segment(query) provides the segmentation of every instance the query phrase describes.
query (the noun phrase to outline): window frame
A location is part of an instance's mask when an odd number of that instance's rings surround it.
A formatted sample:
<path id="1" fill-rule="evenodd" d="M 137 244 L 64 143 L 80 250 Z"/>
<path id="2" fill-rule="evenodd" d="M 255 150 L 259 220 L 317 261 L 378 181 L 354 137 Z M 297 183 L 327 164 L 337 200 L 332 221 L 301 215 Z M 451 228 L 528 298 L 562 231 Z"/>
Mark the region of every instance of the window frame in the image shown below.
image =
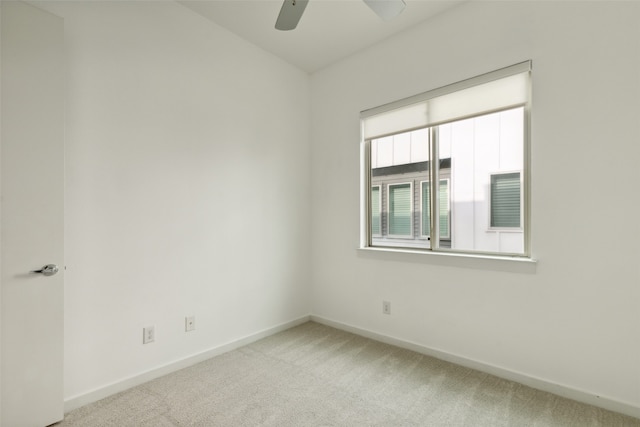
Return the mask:
<path id="1" fill-rule="evenodd" d="M 465 255 L 477 257 L 532 260 L 531 239 L 531 208 L 530 198 L 531 176 L 531 146 L 530 142 L 531 126 L 531 111 L 532 61 L 527 61 L 490 72 L 407 98 L 361 112 L 361 136 L 360 140 L 361 152 L 361 204 L 360 248 L 382 250 L 388 249 L 397 252 L 399 248 L 382 246 L 372 244 L 371 227 L 368 219 L 370 211 L 369 188 L 371 188 L 371 140 L 411 130 L 428 129 L 436 135 L 439 125 L 515 108 L 523 108 L 523 127 L 522 168 L 520 172 L 521 188 L 521 230 L 523 234 L 523 253 L 496 252 L 477 250 L 461 250 L 439 247 L 439 227 L 437 218 L 431 215 L 431 231 L 435 231 L 436 242 L 432 238 L 430 248 L 418 249 L 417 252 L 457 255 Z M 373 116 L 402 109 L 410 109 L 412 105 L 424 101 L 516 75 L 517 74 L 526 74 L 525 89 L 526 96 L 524 101 L 519 104 L 509 105 L 489 111 L 480 111 L 476 114 L 455 118 L 454 120 L 431 123 L 427 126 L 399 129 L 395 132 L 366 137 L 365 121 Z M 439 162 L 434 160 L 428 181 L 439 183 L 441 177 L 437 166 Z M 430 159 L 439 159 L 437 151 L 438 137 L 430 141 Z M 515 228 L 504 228 L 488 227 L 493 231 L 515 231 Z M 450 207 L 449 234 L 452 239 L 451 208 Z M 415 247 L 400 248 L 410 252 L 416 252 Z M 422 237 L 422 217 L 420 219 L 420 237 Z M 412 215 L 415 215 L 415 207 L 412 207 Z M 491 220 L 489 211 L 489 226 Z M 433 194 L 434 187 L 429 193 Z"/>

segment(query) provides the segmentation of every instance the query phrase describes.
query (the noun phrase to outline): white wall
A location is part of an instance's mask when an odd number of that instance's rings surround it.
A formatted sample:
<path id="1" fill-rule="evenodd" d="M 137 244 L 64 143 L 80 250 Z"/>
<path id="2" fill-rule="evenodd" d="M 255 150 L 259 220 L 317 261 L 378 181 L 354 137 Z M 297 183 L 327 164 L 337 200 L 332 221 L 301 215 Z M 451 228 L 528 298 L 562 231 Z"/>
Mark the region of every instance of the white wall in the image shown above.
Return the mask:
<path id="1" fill-rule="evenodd" d="M 67 59 L 66 219 L 65 396 L 67 400 L 150 370 L 309 314 L 309 277 L 309 76 L 240 39 L 174 2 L 45 2 L 37 5 L 65 18 Z M 142 327 L 155 324 L 156 342 L 142 346 Z M 185 315 L 196 315 L 196 332 L 184 333 Z"/>
<path id="2" fill-rule="evenodd" d="M 616 402 L 640 412 L 640 291 L 638 207 L 639 109 L 640 88 L 639 29 L 640 4 L 633 2 L 470 2 L 312 75 L 312 289 L 313 312 L 319 317 L 413 343 L 498 368 L 550 382 Z M 369 253 L 359 250 L 359 112 L 383 104 L 529 59 L 533 59 L 532 196 L 532 235 L 534 256 L 540 261 L 535 267 L 488 261 L 446 259 L 436 256 Z M 382 300 L 391 301 L 391 316 L 382 315 Z"/>

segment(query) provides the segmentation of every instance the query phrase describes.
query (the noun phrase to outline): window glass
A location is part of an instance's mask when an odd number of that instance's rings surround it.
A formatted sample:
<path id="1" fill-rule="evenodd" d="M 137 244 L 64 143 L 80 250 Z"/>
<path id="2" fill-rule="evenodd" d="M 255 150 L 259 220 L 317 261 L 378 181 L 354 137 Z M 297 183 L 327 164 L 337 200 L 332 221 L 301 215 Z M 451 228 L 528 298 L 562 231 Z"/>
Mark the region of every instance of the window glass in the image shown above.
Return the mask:
<path id="1" fill-rule="evenodd" d="M 513 176 L 519 176 L 524 166 L 524 108 L 520 107 L 513 109 L 479 116 L 442 125 L 437 127 L 438 150 L 440 158 L 450 158 L 451 164 L 450 174 L 452 185 L 450 190 L 451 208 L 451 236 L 446 242 L 446 246 L 454 250 L 496 253 L 513 253 L 522 254 L 524 250 L 524 231 L 513 227 L 519 227 L 521 207 L 520 186 L 519 178 L 515 187 Z M 444 235 L 441 231 L 440 246 L 445 248 Z M 508 230 L 499 230 L 500 227 L 512 227 Z M 493 191 L 497 186 L 501 188 L 497 191 Z M 493 177 L 506 177 L 502 179 Z"/>

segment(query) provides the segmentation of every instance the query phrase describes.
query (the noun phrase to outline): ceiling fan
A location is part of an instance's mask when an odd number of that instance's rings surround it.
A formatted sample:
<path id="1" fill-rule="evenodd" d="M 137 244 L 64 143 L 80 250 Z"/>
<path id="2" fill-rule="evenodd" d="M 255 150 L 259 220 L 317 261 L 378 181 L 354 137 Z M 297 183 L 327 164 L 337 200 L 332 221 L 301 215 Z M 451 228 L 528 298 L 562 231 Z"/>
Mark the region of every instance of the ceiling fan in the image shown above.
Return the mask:
<path id="1" fill-rule="evenodd" d="M 275 28 L 284 31 L 295 29 L 306 7 L 309 0 L 284 0 L 283 4 L 276 22 Z M 399 15 L 404 9 L 406 5 L 404 0 L 363 0 L 382 20 L 387 21 Z"/>

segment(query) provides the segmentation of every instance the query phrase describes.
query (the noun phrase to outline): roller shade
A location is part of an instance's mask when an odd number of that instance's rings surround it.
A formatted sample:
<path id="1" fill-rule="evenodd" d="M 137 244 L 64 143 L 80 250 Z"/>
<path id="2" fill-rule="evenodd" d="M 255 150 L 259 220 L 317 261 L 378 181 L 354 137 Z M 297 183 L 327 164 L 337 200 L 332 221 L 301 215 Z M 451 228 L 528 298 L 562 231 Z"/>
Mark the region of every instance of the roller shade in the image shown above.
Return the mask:
<path id="1" fill-rule="evenodd" d="M 363 139 L 367 140 L 458 120 L 465 118 L 528 104 L 531 61 L 522 63 L 427 92 L 370 110 L 361 112 Z"/>

